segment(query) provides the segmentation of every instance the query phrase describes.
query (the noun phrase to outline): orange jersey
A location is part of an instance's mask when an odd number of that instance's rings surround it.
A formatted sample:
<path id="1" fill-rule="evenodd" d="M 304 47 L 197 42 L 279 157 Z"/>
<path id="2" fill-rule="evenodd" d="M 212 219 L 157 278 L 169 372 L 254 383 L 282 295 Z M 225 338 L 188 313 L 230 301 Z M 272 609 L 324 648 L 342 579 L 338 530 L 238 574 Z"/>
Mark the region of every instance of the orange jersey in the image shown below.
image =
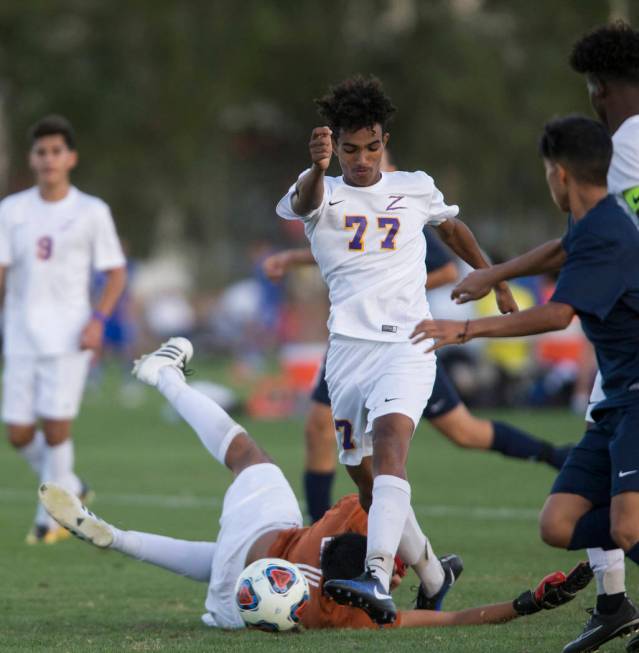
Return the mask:
<path id="1" fill-rule="evenodd" d="M 296 564 L 307 578 L 310 590 L 310 602 L 300 617 L 303 626 L 310 629 L 329 628 L 379 628 L 362 609 L 339 605 L 323 594 L 322 588 L 323 584 L 320 565 L 320 556 L 323 545 L 333 537 L 346 532 L 355 532 L 363 535 L 367 535 L 367 515 L 360 506 L 357 495 L 352 494 L 343 498 L 325 514 L 323 518 L 310 527 L 290 529 L 282 532 L 269 550 L 269 557 L 283 558 Z M 400 614 L 394 625 L 399 625 Z"/>

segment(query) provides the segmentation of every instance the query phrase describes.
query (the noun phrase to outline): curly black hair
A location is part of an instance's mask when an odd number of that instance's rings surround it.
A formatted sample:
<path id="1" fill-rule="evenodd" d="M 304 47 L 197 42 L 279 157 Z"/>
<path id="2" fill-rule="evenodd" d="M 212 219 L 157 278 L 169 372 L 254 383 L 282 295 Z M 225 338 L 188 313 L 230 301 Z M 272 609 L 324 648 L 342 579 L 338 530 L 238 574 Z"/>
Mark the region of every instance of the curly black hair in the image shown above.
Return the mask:
<path id="1" fill-rule="evenodd" d="M 639 32 L 623 21 L 618 21 L 599 28 L 582 37 L 574 46 L 570 58 L 570 65 L 577 72 L 583 74 L 589 74 L 606 81 L 615 80 L 634 83 L 639 83 Z"/>
<path id="2" fill-rule="evenodd" d="M 338 535 L 331 540 L 323 547 L 320 564 L 324 580 L 341 579 L 352 579 L 363 573 L 365 568 L 367 538 L 359 533 L 349 532 Z"/>
<path id="3" fill-rule="evenodd" d="M 325 119 L 336 138 L 342 130 L 350 132 L 380 124 L 383 132 L 387 131 L 390 122 L 396 110 L 389 97 L 385 94 L 382 84 L 378 78 L 371 76 L 367 78 L 357 75 L 343 81 L 339 84 L 331 88 L 329 94 L 315 101 L 320 116 Z"/>

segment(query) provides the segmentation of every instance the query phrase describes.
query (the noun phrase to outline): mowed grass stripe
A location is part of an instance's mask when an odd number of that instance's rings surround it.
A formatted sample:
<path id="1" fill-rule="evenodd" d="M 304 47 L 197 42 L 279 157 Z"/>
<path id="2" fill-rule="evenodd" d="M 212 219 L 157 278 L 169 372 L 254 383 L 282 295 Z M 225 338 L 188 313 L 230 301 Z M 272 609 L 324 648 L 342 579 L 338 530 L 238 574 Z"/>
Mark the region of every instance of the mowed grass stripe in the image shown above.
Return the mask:
<path id="1" fill-rule="evenodd" d="M 137 506 L 159 508 L 170 510 L 183 509 L 221 508 L 223 501 L 217 497 L 203 497 L 183 495 L 129 494 L 104 494 L 100 493 L 99 504 L 132 507 Z M 456 517 L 465 519 L 506 521 L 513 520 L 517 521 L 521 520 L 528 521 L 538 519 L 539 510 L 507 507 L 475 507 L 469 506 L 435 505 L 430 506 L 417 504 L 412 506 L 415 512 L 426 517 Z M 32 503 L 34 499 L 34 493 L 21 489 L 0 487 L 0 500 L 4 502 Z"/>

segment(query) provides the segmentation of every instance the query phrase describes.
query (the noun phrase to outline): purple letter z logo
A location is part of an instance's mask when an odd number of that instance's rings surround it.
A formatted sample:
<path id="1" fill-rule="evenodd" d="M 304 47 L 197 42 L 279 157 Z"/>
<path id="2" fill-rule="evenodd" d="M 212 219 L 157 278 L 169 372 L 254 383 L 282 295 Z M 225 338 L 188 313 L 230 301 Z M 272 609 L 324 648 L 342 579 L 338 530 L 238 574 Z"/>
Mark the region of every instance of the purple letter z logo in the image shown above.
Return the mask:
<path id="1" fill-rule="evenodd" d="M 402 209 L 408 208 L 405 206 L 396 206 L 398 202 L 399 202 L 406 196 L 389 195 L 389 199 L 390 197 L 392 199 L 391 203 L 387 206 L 385 210 L 388 211 Z"/>

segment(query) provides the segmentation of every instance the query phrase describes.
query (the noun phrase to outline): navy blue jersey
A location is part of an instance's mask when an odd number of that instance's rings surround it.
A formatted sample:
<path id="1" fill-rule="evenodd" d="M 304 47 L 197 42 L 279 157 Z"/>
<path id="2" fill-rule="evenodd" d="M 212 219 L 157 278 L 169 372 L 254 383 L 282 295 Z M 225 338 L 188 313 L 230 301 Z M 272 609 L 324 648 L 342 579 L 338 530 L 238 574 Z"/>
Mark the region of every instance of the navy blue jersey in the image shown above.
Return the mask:
<path id="1" fill-rule="evenodd" d="M 446 247 L 441 241 L 431 228 L 427 227 L 423 230 L 426 241 L 426 270 L 429 273 L 446 265 L 453 260 L 453 258 Z"/>
<path id="2" fill-rule="evenodd" d="M 627 405 L 639 399 L 639 232 L 612 195 L 607 195 L 580 220 L 570 227 L 562 242 L 568 256 L 561 270 L 556 289 L 551 300 L 572 306 L 580 318 L 584 332 L 595 348 L 598 363 L 603 379 L 603 389 L 607 398 L 597 406 L 598 412 L 604 408 Z"/>

